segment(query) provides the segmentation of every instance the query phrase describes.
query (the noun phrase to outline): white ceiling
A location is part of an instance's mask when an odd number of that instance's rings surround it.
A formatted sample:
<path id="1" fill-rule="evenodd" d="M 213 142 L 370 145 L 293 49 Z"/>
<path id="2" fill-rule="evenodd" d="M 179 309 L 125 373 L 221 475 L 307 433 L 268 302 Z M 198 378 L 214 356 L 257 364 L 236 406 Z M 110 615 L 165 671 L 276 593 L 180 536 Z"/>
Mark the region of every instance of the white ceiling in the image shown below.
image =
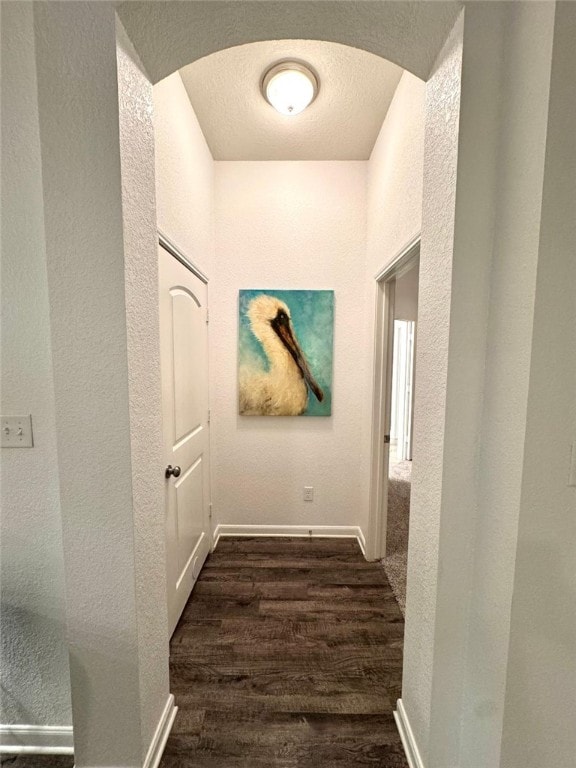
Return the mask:
<path id="1" fill-rule="evenodd" d="M 335 43 L 305 40 L 283 40 L 253 43 L 223 50 L 195 62 L 179 71 L 213 156 L 215 160 L 367 160 L 370 155 L 403 70 L 397 66 L 371 53 Z M 265 101 L 260 91 L 261 77 L 271 64 L 286 58 L 294 58 L 308 62 L 320 77 L 320 91 L 315 101 L 299 116 L 281 116 Z"/>

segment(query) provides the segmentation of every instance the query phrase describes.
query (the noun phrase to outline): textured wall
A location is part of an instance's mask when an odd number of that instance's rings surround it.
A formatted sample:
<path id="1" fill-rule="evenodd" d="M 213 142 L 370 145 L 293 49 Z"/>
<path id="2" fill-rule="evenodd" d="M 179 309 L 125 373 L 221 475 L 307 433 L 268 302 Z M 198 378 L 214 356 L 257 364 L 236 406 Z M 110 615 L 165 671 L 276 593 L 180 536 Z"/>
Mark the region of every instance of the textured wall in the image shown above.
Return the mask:
<path id="1" fill-rule="evenodd" d="M 213 273 L 214 245 L 214 163 L 179 73 L 176 72 L 154 86 L 154 127 L 156 147 L 156 188 L 158 228 L 179 246 L 187 257 L 211 278 Z"/>
<path id="2" fill-rule="evenodd" d="M 425 82 L 404 71 L 368 163 L 366 272 L 364 276 L 367 300 L 365 337 L 373 340 L 375 331 L 376 276 L 420 232 L 422 215 L 422 182 L 423 172 Z M 365 373 L 365 386 L 367 395 L 363 402 L 362 435 L 363 476 L 362 485 L 362 528 L 366 528 L 368 521 L 370 483 L 374 344 L 366 346 L 367 362 Z"/>
<path id="3" fill-rule="evenodd" d="M 576 551 L 576 488 L 568 486 L 571 446 L 576 437 L 576 217 L 576 108 L 573 74 L 576 69 L 576 7 L 568 2 L 556 7 L 543 191 L 538 266 L 535 288 L 534 323 L 530 359 L 530 377 L 517 552 L 512 607 L 501 768 L 552 766 L 562 768 L 573 765 L 576 748 L 574 713 L 576 709 L 576 613 L 574 606 L 576 579 L 573 556 Z M 548 27 L 538 24 L 539 36 Z"/>
<path id="4" fill-rule="evenodd" d="M 374 287 L 374 278 L 421 230 L 424 138 L 425 82 L 405 71 L 402 76 L 370 158 L 368 172 L 367 269 L 369 282 Z"/>
<path id="5" fill-rule="evenodd" d="M 549 155 L 550 178 L 545 180 L 542 272 L 536 272 L 533 245 L 539 238 L 538 187 L 542 170 L 542 132 L 550 128 L 550 147 L 567 140 L 566 119 L 559 106 L 569 103 L 570 89 L 555 102 L 559 113 L 548 127 L 541 122 L 544 96 L 539 78 L 527 79 L 527 61 L 515 60 L 519 86 L 508 95 L 522 97 L 530 130 L 520 123 L 502 140 L 501 157 L 508 162 L 495 203 L 500 215 L 490 299 L 494 313 L 482 305 L 488 288 L 476 247 L 492 258 L 490 213 L 470 187 L 491 183 L 482 173 L 487 160 L 476 141 L 499 101 L 479 92 L 470 71 L 491 73 L 479 44 L 465 63 L 463 110 L 458 103 L 462 31 L 459 26 L 439 62 L 429 86 L 421 315 L 415 446 L 414 499 L 403 700 L 429 768 L 457 765 L 453 751 L 461 734 L 458 704 L 463 700 L 462 635 L 469 619 L 460 599 L 467 589 L 468 570 L 456 567 L 469 562 L 484 589 L 482 600 L 472 604 L 471 627 L 481 627 L 492 608 L 506 609 L 507 594 L 498 602 L 497 576 L 511 564 L 516 538 L 499 538 L 499 522 L 512 520 L 513 506 L 503 504 L 501 517 L 477 514 L 478 532 L 492 531 L 471 558 L 469 525 L 475 518 L 474 494 L 501 483 L 512 503 L 518 487 L 506 485 L 512 475 L 496 472 L 498 447 L 488 431 L 480 451 L 480 468 L 491 482 L 479 486 L 472 461 L 479 402 L 477 382 L 468 398 L 470 379 L 477 375 L 486 334 L 494 342 L 487 368 L 486 424 L 493 427 L 499 413 L 514 439 L 522 436 L 527 420 L 515 401 L 519 370 L 523 375 L 520 395 L 531 404 L 528 449 L 521 474 L 520 534 L 503 753 L 507 768 L 533 756 L 526 739 L 550 679 L 565 685 L 568 698 L 571 626 L 560 614 L 570 598 L 570 582 L 558 565 L 567 561 L 572 532 L 573 492 L 565 490 L 566 443 L 573 414 L 573 366 L 564 360 L 573 324 L 569 271 L 561 254 L 570 252 L 572 235 L 558 235 L 556 177 L 574 170 L 566 164 L 574 147 Z M 77 736 L 91 764 L 137 763 L 141 756 L 141 726 L 135 692 L 139 682 L 133 560 L 137 545 L 133 539 L 130 427 L 134 403 L 129 374 L 134 371 L 127 349 L 125 305 L 132 289 L 124 285 L 119 146 L 115 92 L 114 14 L 104 5 L 38 6 L 34 11 L 44 23 L 39 37 L 39 85 L 51 307 L 63 501 L 70 557 L 73 667 L 79 723 L 91 714 L 93 729 Z M 233 306 L 231 325 L 217 332 L 212 374 L 224 389 L 221 402 L 230 449 L 221 466 L 237 465 L 256 450 L 274 478 L 292 479 L 315 464 L 285 466 L 287 457 L 262 450 L 282 428 L 290 458 L 314 445 L 313 461 L 331 478 L 349 471 L 352 482 L 339 485 L 338 512 L 360 502 L 361 437 L 355 420 L 299 420 L 294 427 L 240 427 L 235 415 L 235 305 L 239 279 L 256 284 L 273 267 L 277 279 L 301 276 L 301 263 L 291 259 L 293 246 L 302 254 L 309 242 L 322 233 L 327 245 L 325 259 L 309 263 L 309 279 L 341 291 L 345 335 L 337 343 L 337 367 L 344 361 L 350 370 L 339 375 L 342 399 L 351 414 L 367 380 L 355 350 L 368 338 L 366 317 L 356 326 L 358 304 L 372 311 L 366 292 L 350 292 L 351 275 L 363 267 L 363 246 L 356 241 L 365 224 L 349 211 L 364 206 L 364 168 L 345 180 L 328 165 L 312 177 L 305 168 L 289 167 L 279 188 L 277 168 L 222 165 L 225 275 L 215 281 L 215 306 Z M 485 728 L 504 676 L 484 674 L 491 635 L 469 634 L 467 691 L 486 681 L 486 695 L 470 701 L 469 735 L 476 740 L 490 734 L 480 753 L 474 740 L 471 755 L 490 754 L 497 717 Z M 553 389 L 552 419 L 562 437 L 545 487 L 533 486 L 541 469 L 540 431 L 550 427 L 543 399 L 549 394 L 548 371 L 558 365 L 561 374 Z M 573 752 L 566 736 L 564 711 L 551 708 L 550 736 L 560 763 Z M 270 479 L 254 474 L 260 486 L 245 489 L 251 507 L 239 511 L 261 514 Z M 333 447 L 336 423 L 349 429 L 338 467 L 330 466 L 321 449 Z M 246 487 L 245 473 L 238 473 L 221 486 L 234 512 L 239 489 Z M 566 325 L 566 335 L 553 335 L 549 310 L 558 290 L 561 295 L 558 323 Z M 548 607 L 560 622 L 562 640 L 544 634 Z M 546 592 L 532 567 L 536 559 L 560 594 Z M 170 57 L 156 26 L 140 29 L 159 38 L 155 49 L 165 63 Z M 529 304 L 521 300 L 526 285 L 535 289 L 535 338 Z M 456 168 L 457 147 L 464 134 L 468 141 L 461 170 Z M 512 221 L 528 236 L 512 251 Z M 265 207 L 277 212 L 269 227 L 257 214 Z M 306 521 L 309 507 L 285 494 Z M 457 236 L 457 271 L 451 272 L 454 231 Z M 184 24 L 176 48 L 183 52 L 188 31 Z M 522 176 L 524 159 L 531 157 L 530 174 Z M 536 664 L 540 667 L 533 695 L 531 678 Z M 515 301 L 512 327 L 508 326 L 511 296 Z M 534 23 L 532 30 L 547 34 L 548 26 Z M 186 13 L 186 4 L 174 4 L 177 13 Z M 539 5 L 536 15 L 554 13 Z M 75 472 L 80 461 L 90 473 Z M 151 15 L 167 8 L 153 4 Z"/>
<path id="6" fill-rule="evenodd" d="M 166 651 L 168 618 L 166 598 L 165 535 L 165 481 L 163 474 L 158 294 L 158 270 L 154 167 L 153 90 L 122 27 L 117 24 L 118 55 L 119 114 L 124 237 L 125 293 L 128 339 L 128 363 L 134 521 L 134 533 L 142 745 L 144 758 L 166 704 L 169 688 L 168 660 Z"/>
<path id="7" fill-rule="evenodd" d="M 414 440 L 410 527 L 404 667 L 402 698 L 418 744 L 426 762 L 430 726 L 438 572 L 438 559 L 447 378 L 454 219 L 462 41 L 461 21 L 451 35 L 426 86 L 426 111 L 422 240 L 420 267 L 419 322 L 416 359 L 418 382 L 415 392 Z"/>
<path id="8" fill-rule="evenodd" d="M 46 241 L 63 531 L 67 591 L 67 609 L 76 761 L 78 765 L 132 763 L 140 748 L 140 721 L 127 714 L 138 710 L 137 630 L 136 626 L 126 316 L 125 307 L 122 210 L 114 12 L 104 4 L 67 5 L 41 4 L 35 6 L 38 87 Z"/>
<path id="9" fill-rule="evenodd" d="M 214 513 L 218 522 L 228 524 L 271 524 L 358 525 L 360 521 L 360 470 L 361 406 L 366 395 L 363 384 L 366 347 L 364 335 L 366 304 L 362 277 L 365 269 L 366 162 L 222 162 L 216 164 L 217 275 L 211 287 L 211 356 Z M 332 418 L 238 417 L 237 412 L 238 288 L 297 288 L 335 289 L 335 337 Z M 315 502 L 302 502 L 303 486 L 315 486 Z"/>
<path id="10" fill-rule="evenodd" d="M 161 560 L 162 541 L 145 538 L 159 528 L 149 524 L 163 518 L 163 507 L 158 504 L 163 468 L 150 446 L 160 442 L 157 415 L 147 413 L 149 403 L 159 414 L 157 307 L 156 294 L 156 255 L 152 176 L 151 92 L 125 48 L 121 56 L 126 88 L 119 106 L 115 8 L 106 3 L 46 4 L 34 6 L 47 263 L 67 596 L 68 639 L 70 652 L 76 765 L 140 765 L 148 748 L 154 717 L 167 702 L 167 639 L 163 590 L 164 564 Z M 150 589 L 153 602 L 161 600 L 160 608 L 154 611 L 141 591 Z M 144 664 L 155 663 L 154 675 Z"/>
<path id="11" fill-rule="evenodd" d="M 219 246 L 217 263 L 212 270 L 212 160 L 178 73 L 154 86 L 157 194 L 159 226 L 202 268 L 211 276 L 211 303 L 215 311 L 222 281 L 239 284 L 243 274 L 256 274 L 254 286 L 263 274 L 261 257 L 254 256 L 262 248 L 259 244 L 248 253 L 242 242 L 248 235 L 252 244 L 264 227 L 272 245 L 290 235 L 282 247 L 284 253 L 293 247 L 290 243 L 297 231 L 290 220 L 295 193 L 285 184 L 283 192 L 274 191 L 274 207 L 264 200 L 255 225 L 250 218 L 238 242 L 234 242 L 233 211 L 227 224 L 226 247 Z M 366 286 L 368 300 L 362 308 L 362 321 L 370 335 L 373 316 L 371 301 L 374 289 L 373 275 L 419 232 L 421 224 L 424 99 L 425 83 L 405 72 L 397 90 L 371 159 L 367 222 L 368 241 L 367 245 L 368 263 Z M 361 424 L 363 433 L 360 490 L 364 503 L 357 504 L 353 518 L 324 515 L 322 524 L 366 524 L 369 474 L 366 470 L 370 448 L 371 414 L 367 396 L 359 399 Z M 226 401 L 228 410 L 235 404 L 236 388 L 236 330 L 225 344 L 232 361 L 224 360 L 233 390 Z M 234 212 L 245 197 L 248 184 L 256 188 L 271 183 L 272 164 L 260 164 L 260 171 L 265 180 L 254 181 L 255 173 L 246 176 L 245 185 L 234 204 Z M 216 349 L 223 345 L 218 317 L 212 317 L 211 336 L 215 348 L 212 358 L 212 370 L 214 376 Z M 372 345 L 362 345 L 366 358 L 363 387 L 371 387 Z M 223 400 L 220 394 L 213 404 L 213 442 L 220 439 L 219 413 Z M 302 506 L 300 488 L 305 482 L 298 482 L 292 490 L 292 499 L 305 516 L 312 505 Z M 278 276 L 280 286 L 286 272 L 286 264 L 277 266 L 274 262 L 266 261 L 265 269 Z M 257 519 L 259 523 L 291 522 L 273 512 Z M 236 174 L 257 165 L 216 163 L 216 169 L 237 168 Z M 309 252 L 308 226 L 315 227 L 305 224 L 301 239 L 303 253 Z M 354 261 L 355 274 L 366 275 L 362 258 Z M 250 520 L 237 517 L 219 522 L 256 522 L 250 513 Z M 222 478 L 214 464 L 215 493 Z M 325 234 L 313 234 L 313 243 L 320 244 Z M 274 209 L 281 205 L 281 193 L 285 195 L 284 212 Z M 328 164 L 317 164 L 315 174 L 328 168 Z M 272 216 L 271 224 L 265 225 L 267 210 Z M 288 169 L 290 165 L 279 163 L 275 169 Z M 294 273 L 300 274 L 300 268 L 294 260 Z M 294 175 L 294 191 L 301 181 Z M 231 263 L 238 274 L 230 273 Z M 312 206 L 308 216 L 316 215 Z M 299 276 L 302 286 L 309 284 Z M 239 254 L 244 256 L 242 263 L 238 263 Z M 234 187 L 240 188 L 241 176 Z M 333 202 L 331 197 L 323 213 Z M 331 237 L 339 239 L 336 230 Z M 236 295 L 231 295 L 236 308 Z M 346 165 L 340 164 L 342 174 Z"/>
<path id="12" fill-rule="evenodd" d="M 491 67 L 498 66 L 500 104 L 495 135 L 497 158 L 496 184 L 491 204 L 495 210 L 493 236 L 486 246 L 492 260 L 487 307 L 487 351 L 482 370 L 483 380 L 481 428 L 476 469 L 478 502 L 470 591 L 469 634 L 462 714 L 462 762 L 472 766 L 499 765 L 510 634 L 510 614 L 514 580 L 516 544 L 521 503 L 522 460 L 526 436 L 526 417 L 544 160 L 554 6 L 549 3 L 521 3 L 502 8 L 499 26 L 503 52 L 498 55 L 495 49 L 488 59 Z M 479 166 L 486 168 L 489 160 L 488 139 L 495 133 L 488 125 L 472 146 Z M 472 209 L 469 221 L 480 221 L 484 206 L 473 179 L 479 175 L 470 169 Z M 487 93 L 477 108 L 477 114 L 471 118 L 475 126 L 487 118 L 481 104 L 496 103 Z M 462 242 L 468 250 L 476 245 L 477 235 L 471 223 Z M 477 280 L 461 311 L 470 313 L 470 299 L 479 293 L 481 281 Z M 496 30 L 478 49 L 484 55 L 498 38 Z M 465 65 L 463 87 L 482 95 L 482 90 L 469 81 Z M 467 8 L 466 22 L 469 26 L 474 18 Z M 481 10 L 474 9 L 478 22 L 482 17 Z M 455 669 L 453 656 L 445 662 Z M 474 47 L 465 38 L 465 49 Z M 451 463 L 461 460 L 454 453 Z"/>
<path id="13" fill-rule="evenodd" d="M 359 3 L 355 0 L 312 0 L 305 2 L 288 2 L 280 11 L 275 3 L 263 3 L 250 0 L 240 2 L 198 3 L 159 1 L 151 3 L 128 1 L 119 4 L 119 12 L 128 33 L 154 83 L 195 60 L 221 49 L 256 41 L 282 39 L 326 40 L 364 49 L 389 60 L 423 78 L 427 76 L 434 61 L 461 8 L 461 3 L 452 1 L 424 2 L 419 1 Z"/>
<path id="14" fill-rule="evenodd" d="M 38 122 L 32 3 L 2 3 L 2 298 L 2 414 L 33 414 L 34 449 L 2 449 L 2 520 L 1 579 L 2 617 L 1 701 L 0 722 L 6 724 L 70 725 L 71 715 L 68 653 L 65 637 L 64 581 L 49 323 L 49 313 L 43 223 L 40 146 Z"/>

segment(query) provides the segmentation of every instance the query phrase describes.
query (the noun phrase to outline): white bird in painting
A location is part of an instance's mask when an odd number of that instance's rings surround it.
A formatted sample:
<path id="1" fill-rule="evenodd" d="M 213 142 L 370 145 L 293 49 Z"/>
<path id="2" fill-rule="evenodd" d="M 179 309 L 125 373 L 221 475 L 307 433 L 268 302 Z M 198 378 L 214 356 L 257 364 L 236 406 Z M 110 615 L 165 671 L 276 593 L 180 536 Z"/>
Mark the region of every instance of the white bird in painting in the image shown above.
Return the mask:
<path id="1" fill-rule="evenodd" d="M 312 375 L 293 329 L 288 305 L 273 296 L 262 294 L 252 300 L 247 311 L 252 331 L 262 345 L 269 362 L 269 370 L 240 369 L 240 415 L 265 415 L 290 416 L 302 414 L 307 407 L 308 399 L 308 386 L 319 402 L 323 400 L 323 392 Z"/>

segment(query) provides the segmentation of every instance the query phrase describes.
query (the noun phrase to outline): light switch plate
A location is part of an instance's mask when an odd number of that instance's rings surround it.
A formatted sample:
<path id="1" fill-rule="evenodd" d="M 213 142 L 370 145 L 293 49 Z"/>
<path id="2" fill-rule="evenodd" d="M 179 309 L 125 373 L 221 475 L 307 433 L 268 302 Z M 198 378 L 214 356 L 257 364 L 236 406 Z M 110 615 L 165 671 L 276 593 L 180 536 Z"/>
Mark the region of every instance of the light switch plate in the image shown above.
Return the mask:
<path id="1" fill-rule="evenodd" d="M 31 415 L 23 415 L 21 416 L 1 416 L 0 420 L 1 448 L 28 448 L 33 447 L 33 440 Z"/>

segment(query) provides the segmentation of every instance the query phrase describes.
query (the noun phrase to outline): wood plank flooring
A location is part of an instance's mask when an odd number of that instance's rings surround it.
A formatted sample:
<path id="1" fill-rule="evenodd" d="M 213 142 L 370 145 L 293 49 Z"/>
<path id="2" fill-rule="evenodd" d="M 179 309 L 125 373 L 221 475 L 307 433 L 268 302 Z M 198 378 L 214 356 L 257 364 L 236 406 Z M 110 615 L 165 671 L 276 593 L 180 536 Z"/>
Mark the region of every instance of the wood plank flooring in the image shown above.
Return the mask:
<path id="1" fill-rule="evenodd" d="M 408 768 L 391 711 L 400 695 L 404 622 L 382 567 L 365 561 L 356 542 L 348 539 L 222 538 L 215 552 L 209 556 L 170 644 L 171 685 L 179 710 L 160 768 L 350 768 L 355 767 Z"/>
<path id="2" fill-rule="evenodd" d="M 404 621 L 381 566 L 365 562 L 355 541 L 343 539 L 223 539 L 207 561 L 171 642 L 171 689 L 180 708 L 159 768 L 408 768 L 391 712 L 400 693 Z M 7 755 L 0 760 L 2 768 L 73 768 L 73 756 Z"/>
<path id="3" fill-rule="evenodd" d="M 74 757 L 71 755 L 62 755 L 22 754 L 4 754 L 0 756 L 0 765 L 3 768 L 74 768 Z"/>

